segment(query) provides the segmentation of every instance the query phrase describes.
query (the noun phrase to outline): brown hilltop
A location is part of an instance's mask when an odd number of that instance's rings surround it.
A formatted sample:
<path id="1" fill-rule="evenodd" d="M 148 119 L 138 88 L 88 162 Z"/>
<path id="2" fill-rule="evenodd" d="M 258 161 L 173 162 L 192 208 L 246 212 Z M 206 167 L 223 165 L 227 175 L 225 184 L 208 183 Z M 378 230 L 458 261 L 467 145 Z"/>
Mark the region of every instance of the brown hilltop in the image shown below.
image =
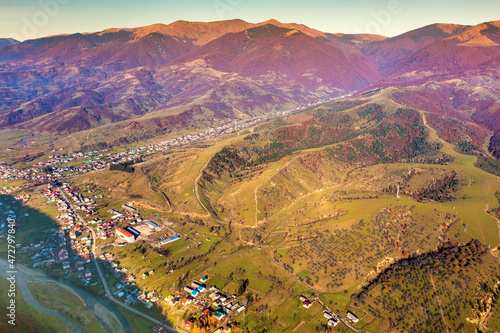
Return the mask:
<path id="1" fill-rule="evenodd" d="M 466 29 L 467 26 L 456 25 L 452 24 L 434 24 L 413 30 L 403 34 L 371 43 L 361 44 L 361 52 L 378 64 L 382 75 L 389 73 L 399 64 L 423 48 L 435 41 L 455 34 Z"/>
<path id="2" fill-rule="evenodd" d="M 178 21 L 168 25 L 156 24 L 144 27 L 107 29 L 100 32 L 54 36 L 32 40 L 0 48 L 0 128 L 15 126 L 48 132 L 71 132 L 133 119 L 171 127 L 180 118 L 185 123 L 258 115 L 283 106 L 290 106 L 360 90 L 380 87 L 422 85 L 427 82 L 459 79 L 471 85 L 472 89 L 477 86 L 500 95 L 499 45 L 500 38 L 498 21 L 484 23 L 473 27 L 450 24 L 434 24 L 390 38 L 366 34 L 332 34 L 319 31 L 300 24 L 270 20 L 254 24 L 240 20 L 198 22 Z M 482 107 L 488 103 L 477 102 L 476 116 L 467 115 L 467 119 L 475 119 L 483 124 L 498 118 L 492 108 Z"/>
<path id="3" fill-rule="evenodd" d="M 189 62 L 198 59 L 202 59 L 207 62 L 210 67 L 225 72 L 234 72 L 254 77 L 261 76 L 280 77 L 284 79 L 292 80 L 315 89 L 321 86 L 346 90 L 354 90 L 373 82 L 380 78 L 374 64 L 354 48 L 336 41 L 315 38 L 296 29 L 280 27 L 271 24 L 267 24 L 237 33 L 226 35 L 205 45 L 177 60 L 179 62 Z"/>

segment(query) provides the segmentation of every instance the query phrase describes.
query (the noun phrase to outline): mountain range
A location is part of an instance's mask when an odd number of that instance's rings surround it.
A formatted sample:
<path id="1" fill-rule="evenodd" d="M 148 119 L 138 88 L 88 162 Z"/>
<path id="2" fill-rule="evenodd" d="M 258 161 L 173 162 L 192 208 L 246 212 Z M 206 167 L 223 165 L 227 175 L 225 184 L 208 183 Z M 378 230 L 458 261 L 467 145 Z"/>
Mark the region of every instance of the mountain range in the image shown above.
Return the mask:
<path id="1" fill-rule="evenodd" d="M 0 129 L 28 129 L 35 132 L 64 134 L 86 130 L 102 126 L 134 132 L 161 132 L 197 123 L 209 125 L 232 119 L 243 119 L 309 102 L 350 94 L 398 87 L 391 97 L 398 103 L 480 124 L 495 133 L 495 138 L 500 137 L 500 80 L 500 21 L 487 22 L 474 26 L 451 24 L 434 24 L 390 38 L 377 35 L 326 33 L 298 24 L 287 24 L 272 20 L 255 24 L 239 20 L 208 22 L 178 21 L 168 25 L 158 24 L 137 28 L 114 28 L 99 32 L 52 36 L 18 43 L 14 40 L 0 39 Z M 500 157 L 500 145 L 489 150 Z"/>

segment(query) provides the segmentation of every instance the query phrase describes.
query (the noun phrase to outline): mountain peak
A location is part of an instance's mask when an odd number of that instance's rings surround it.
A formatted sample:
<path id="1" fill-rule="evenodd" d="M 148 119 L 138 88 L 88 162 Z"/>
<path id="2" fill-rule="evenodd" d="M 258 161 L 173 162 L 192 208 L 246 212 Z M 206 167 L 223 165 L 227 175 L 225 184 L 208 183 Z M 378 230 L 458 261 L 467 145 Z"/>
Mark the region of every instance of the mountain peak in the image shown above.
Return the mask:
<path id="1" fill-rule="evenodd" d="M 491 22 L 486 22 L 473 26 L 469 27 L 461 32 L 447 38 L 447 40 L 453 40 L 458 41 L 460 46 L 474 46 L 478 47 L 485 46 L 500 46 L 500 21 L 489 21 Z"/>
<path id="2" fill-rule="evenodd" d="M 283 23 L 275 19 L 271 19 L 266 21 L 258 23 L 257 25 L 266 25 L 270 24 L 281 28 L 286 28 L 292 30 L 297 30 L 308 35 L 312 37 L 327 37 L 327 34 L 321 31 L 314 29 L 302 24 L 290 23 Z"/>
<path id="3" fill-rule="evenodd" d="M 259 23 L 262 24 L 267 24 L 278 25 L 282 24 L 281 22 L 275 19 L 269 19 L 269 20 Z"/>
<path id="4" fill-rule="evenodd" d="M 7 46 L 14 45 L 19 43 L 20 42 L 12 38 L 0 38 L 0 48 Z"/>

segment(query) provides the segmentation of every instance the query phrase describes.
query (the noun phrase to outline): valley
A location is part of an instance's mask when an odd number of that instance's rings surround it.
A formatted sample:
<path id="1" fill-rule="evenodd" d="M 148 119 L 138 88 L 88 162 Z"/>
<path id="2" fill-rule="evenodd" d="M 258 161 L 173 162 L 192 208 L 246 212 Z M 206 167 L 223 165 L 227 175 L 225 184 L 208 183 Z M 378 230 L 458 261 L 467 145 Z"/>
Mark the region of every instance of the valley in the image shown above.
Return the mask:
<path id="1" fill-rule="evenodd" d="M 329 34 L 301 25 L 270 20 L 256 24 L 235 20 L 208 23 L 180 21 L 171 24 L 48 37 L 21 42 L 4 40 L 0 47 L 0 256 L 9 258 L 9 245 L 15 249 L 16 263 L 84 288 L 99 305 L 93 308 L 71 290 L 32 278 L 26 287 L 45 311 L 60 318 L 49 325 L 44 315 L 31 311 L 28 320 L 66 332 L 69 325 L 77 331 L 198 332 L 493 332 L 500 330 L 500 228 L 499 95 L 500 20 L 474 26 L 435 24 L 395 36 Z M 112 304 L 113 320 L 98 316 L 105 304 Z M 112 320 L 124 321 L 119 328 Z"/>
<path id="2" fill-rule="evenodd" d="M 475 269 L 495 269 L 497 262 L 493 254 L 500 243 L 497 221 L 484 211 L 500 206 L 495 194 L 500 185 L 499 178 L 476 168 L 477 156 L 459 154 L 455 146 L 441 139 L 427 121 L 428 114 L 410 109 L 404 110 L 392 102 L 375 98 L 351 99 L 332 102 L 256 125 L 246 134 L 233 133 L 198 144 L 174 147 L 165 156 L 153 154 L 131 172 L 105 170 L 72 177 L 73 186 L 104 195 L 96 204 L 96 214 L 102 219 L 109 219 L 108 209 L 133 202 L 143 216 L 165 225 L 182 239 L 157 249 L 152 239 L 141 236 L 132 244 L 120 247 L 112 234 L 105 241 L 94 238 L 99 253 L 109 253 L 129 275 L 138 276 L 153 269 L 156 279 L 136 280 L 137 287 L 162 295 L 156 305 L 179 328 L 189 319 L 180 315 L 179 309 L 190 309 L 196 319 L 196 306 L 174 305 L 171 300 L 182 293 L 182 283 L 208 276 L 206 284 L 217 288 L 227 295 L 236 294 L 241 281 L 249 281 L 239 303 L 249 309 L 231 318 L 234 330 L 290 331 L 304 321 L 313 323 L 301 326 L 302 330 L 314 332 L 325 324 L 323 310 L 345 318 L 348 310 L 363 319 L 359 322 L 339 321 L 338 328 L 377 331 L 398 324 L 382 312 L 390 305 L 377 306 L 372 300 L 362 305 L 355 294 L 389 267 L 397 267 L 400 261 L 459 247 L 475 238 L 486 248 L 472 264 L 461 269 L 460 278 Z M 338 134 L 325 136 L 316 119 L 339 124 L 323 127 L 328 131 L 334 127 Z M 398 130 L 398 121 L 404 115 L 416 123 L 410 128 Z M 468 288 L 474 304 L 491 295 Z M 301 295 L 315 301 L 308 309 L 296 303 Z M 405 131 L 404 142 L 381 133 Z M 477 307 L 471 306 L 466 314 L 473 321 L 478 318 Z M 474 325 L 464 319 L 460 325 L 463 330 L 473 329 Z M 411 321 L 401 321 L 402 328 L 417 324 Z M 386 143 L 378 144 L 376 140 L 391 140 L 396 147 Z M 149 260 L 137 265 L 138 254 Z M 450 286 L 440 285 L 440 293 L 446 293 Z M 111 287 L 117 280 L 107 280 Z M 432 184 L 449 184 L 442 188 Z M 288 139 L 292 135 L 303 139 Z"/>

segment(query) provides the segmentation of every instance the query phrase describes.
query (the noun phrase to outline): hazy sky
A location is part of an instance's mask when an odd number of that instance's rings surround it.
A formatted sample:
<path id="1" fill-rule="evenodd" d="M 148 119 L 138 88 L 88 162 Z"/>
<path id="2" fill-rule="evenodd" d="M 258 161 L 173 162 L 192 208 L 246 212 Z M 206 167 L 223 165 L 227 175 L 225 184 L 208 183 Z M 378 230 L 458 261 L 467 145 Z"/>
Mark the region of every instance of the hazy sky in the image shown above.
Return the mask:
<path id="1" fill-rule="evenodd" d="M 311 0 L 307 1 L 289 0 L 165 0 L 161 1 L 153 0 L 0 0 L 0 37 L 8 37 L 24 40 L 56 34 L 99 31 L 113 27 L 136 27 L 159 23 L 169 24 L 177 20 L 200 21 L 212 21 L 238 18 L 255 23 L 274 18 L 282 22 L 302 23 L 313 28 L 328 32 L 359 33 L 375 33 L 387 36 L 393 36 L 431 23 L 453 23 L 474 25 L 485 21 L 500 20 L 500 0 L 343 0 Z"/>

